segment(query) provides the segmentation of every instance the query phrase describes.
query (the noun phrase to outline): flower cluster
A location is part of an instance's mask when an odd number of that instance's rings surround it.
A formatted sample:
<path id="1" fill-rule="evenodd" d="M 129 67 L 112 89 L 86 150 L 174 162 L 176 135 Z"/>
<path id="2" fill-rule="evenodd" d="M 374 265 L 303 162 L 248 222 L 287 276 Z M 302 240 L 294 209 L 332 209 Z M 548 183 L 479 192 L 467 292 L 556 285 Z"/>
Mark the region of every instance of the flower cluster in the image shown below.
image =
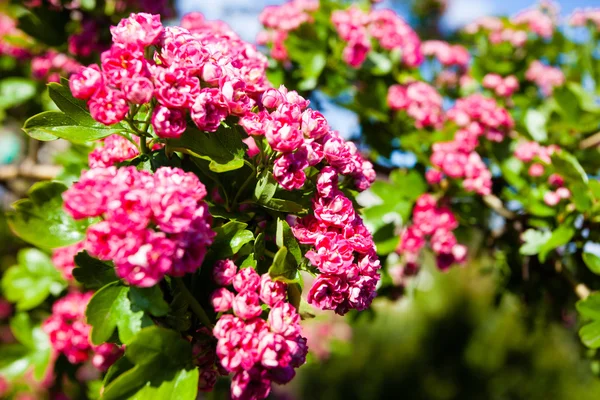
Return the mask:
<path id="1" fill-rule="evenodd" d="M 233 374 L 231 386 L 231 395 L 233 399 L 262 399 L 267 397 L 270 391 L 271 382 L 282 384 L 289 382 L 295 375 L 295 369 L 304 364 L 308 350 L 305 338 L 301 336 L 300 317 L 293 306 L 286 301 L 286 283 L 272 280 L 267 273 L 260 277 L 252 267 L 238 270 L 232 260 L 221 260 L 214 266 L 214 281 L 221 287 L 212 294 L 212 301 L 215 311 L 227 313 L 220 318 L 213 330 L 214 337 L 218 340 L 216 350 L 221 366 L 228 372 Z M 266 320 L 262 319 L 263 307 L 269 308 Z M 233 286 L 233 292 L 225 287 Z"/>
<path id="2" fill-rule="evenodd" d="M 517 78 L 513 75 L 508 76 L 504 78 L 497 74 L 491 73 L 484 76 L 482 83 L 483 87 L 494 91 L 495 94 L 500 97 L 511 97 L 519 88 L 519 82 Z"/>
<path id="3" fill-rule="evenodd" d="M 558 8 L 552 1 L 541 1 L 539 6 L 521 11 L 509 20 L 515 25 L 525 25 L 528 31 L 546 39 L 550 39 L 553 35 L 558 18 Z"/>
<path id="4" fill-rule="evenodd" d="M 455 66 L 462 70 L 467 69 L 470 59 L 470 55 L 467 49 L 460 45 L 453 45 L 444 41 L 436 40 L 428 40 L 423 43 L 421 48 L 424 55 L 427 56 L 434 57 L 442 66 L 449 67 Z"/>
<path id="5" fill-rule="evenodd" d="M 412 28 L 392 10 L 371 10 L 368 14 L 354 5 L 345 10 L 337 10 L 332 13 L 331 20 L 335 27 L 338 34 L 347 44 L 343 52 L 343 59 L 351 67 L 358 68 L 362 65 L 372 48 L 372 40 L 374 39 L 382 49 L 389 51 L 399 51 L 403 63 L 408 67 L 417 67 L 423 62 L 420 39 Z"/>
<path id="6" fill-rule="evenodd" d="M 222 23 L 217 30 L 214 25 L 205 21 L 201 14 L 192 14 L 183 18 L 182 27 L 163 27 L 159 16 L 140 13 L 123 20 L 116 26 L 111 28 L 113 43 L 110 49 L 103 53 L 101 66 L 93 65 L 86 67 L 71 80 L 70 85 L 73 96 L 87 101 L 91 114 L 97 121 L 108 125 L 123 121 L 131 106 L 147 104 L 154 98 L 158 103 L 150 117 L 154 132 L 161 138 L 177 138 L 186 130 L 187 112 L 201 130 L 215 132 L 223 120 L 230 115 L 239 117 L 251 112 L 259 93 L 268 87 L 265 74 L 267 61 L 253 46 L 241 40 Z M 152 45 L 159 48 L 147 59 L 145 53 Z"/>
<path id="7" fill-rule="evenodd" d="M 29 51 L 6 40 L 6 37 L 14 37 L 23 38 L 25 35 L 17 27 L 16 21 L 9 16 L 1 12 L 0 13 L 0 56 L 8 56 L 20 60 L 27 59 L 30 55 Z"/>
<path id="8" fill-rule="evenodd" d="M 415 120 L 415 127 L 419 129 L 430 127 L 440 128 L 443 124 L 444 118 L 442 106 L 443 100 L 440 94 L 433 87 L 426 83 L 421 81 L 417 81 L 402 85 L 393 85 L 388 89 L 387 102 L 392 110 L 401 110 L 405 111 L 407 115 Z"/>
<path id="9" fill-rule="evenodd" d="M 486 98 L 479 94 L 475 94 L 458 100 L 453 108 L 448 111 L 447 115 L 448 119 L 454 122 L 459 128 L 454 137 L 454 141 L 434 143 L 432 147 L 433 152 L 430 159 L 435 169 L 429 172 L 426 177 L 431 184 L 439 182 L 442 178 L 441 172 L 451 178 L 456 179 L 463 179 L 463 186 L 465 190 L 483 195 L 491 194 L 491 173 L 475 149 L 479 146 L 479 138 L 484 135 L 489 140 L 497 142 L 502 141 L 508 130 L 512 128 L 514 123 L 511 117 L 505 109 L 498 106 L 495 100 Z"/>
<path id="10" fill-rule="evenodd" d="M 75 263 L 74 258 L 80 251 L 84 250 L 84 242 L 79 242 L 69 246 L 56 249 L 53 251 L 52 258 L 53 263 L 67 281 L 73 281 L 73 270 L 76 266 Z"/>
<path id="11" fill-rule="evenodd" d="M 118 169 L 114 167 L 92 169 L 83 173 L 79 181 L 63 194 L 66 210 L 76 219 L 102 216 L 103 220 L 89 227 L 86 234 L 85 248 L 92 255 L 102 260 L 110 260 L 114 262 L 118 276 L 133 285 L 144 287 L 155 285 L 166 275 L 179 276 L 196 271 L 200 267 L 208 247 L 213 242 L 214 232 L 210 229 L 211 219 L 206 203 L 202 201 L 206 194 L 204 186 L 195 175 L 176 168 L 161 167 L 153 175 L 146 171 L 140 171 L 132 166 Z"/>
<path id="12" fill-rule="evenodd" d="M 91 327 L 85 321 L 85 312 L 87 305 L 93 294 L 92 292 L 83 293 L 71 292 L 54 303 L 52 309 L 52 315 L 44 321 L 42 328 L 49 336 L 52 347 L 57 352 L 65 355 L 68 361 L 73 364 L 83 363 L 91 358 L 93 365 L 101 371 L 107 370 L 122 354 L 122 350 L 117 346 L 111 343 L 106 343 L 96 346 L 91 344 L 89 338 Z"/>
<path id="13" fill-rule="evenodd" d="M 444 206 L 438 206 L 435 198 L 429 194 L 423 194 L 417 200 L 413 209 L 412 224 L 403 231 L 397 252 L 403 255 L 407 266 L 406 270 L 417 271 L 417 264 L 419 252 L 425 245 L 427 239 L 429 239 L 430 246 L 436 255 L 437 267 L 442 271 L 446 270 L 454 263 L 461 263 L 465 261 L 467 253 L 466 246 L 457 243 L 453 230 L 458 227 L 458 223 L 450 209 Z"/>
<path id="14" fill-rule="evenodd" d="M 59 82 L 62 75 L 68 77 L 72 74 L 77 72 L 81 67 L 79 63 L 67 55 L 53 50 L 50 50 L 41 55 L 34 56 L 31 61 L 31 69 L 32 77 L 37 80 L 49 82 Z"/>
<path id="15" fill-rule="evenodd" d="M 300 243 L 315 246 L 305 254 L 309 261 L 320 272 L 309 291 L 308 296 L 309 303 L 322 310 L 333 310 L 341 316 L 351 309 L 364 310 L 369 306 L 375 295 L 376 286 L 379 279 L 378 271 L 380 264 L 375 252 L 374 243 L 371 235 L 365 227 L 361 218 L 354 210 L 352 202 L 337 188 L 337 173 L 332 167 L 325 167 L 320 173 L 317 183 L 317 195 L 313 202 L 314 215 L 310 215 L 297 221 L 292 228 L 295 236 Z"/>
<path id="16" fill-rule="evenodd" d="M 465 33 L 473 35 L 479 32 L 485 32 L 488 36 L 489 41 L 494 44 L 509 43 L 513 46 L 518 48 L 523 46 L 527 42 L 528 38 L 527 31 L 520 29 L 514 29 L 510 27 L 505 27 L 504 22 L 500 19 L 496 17 L 483 17 L 467 25 L 464 29 Z"/>
<path id="17" fill-rule="evenodd" d="M 595 29 L 600 30 L 600 8 L 588 8 L 584 9 L 576 9 L 572 14 L 569 19 L 569 24 L 573 26 L 585 26 L 588 24 L 594 25 Z"/>
<path id="18" fill-rule="evenodd" d="M 241 118 L 240 123 L 248 134 L 256 137 L 264 136 L 270 147 L 281 155 L 274 161 L 273 176 L 281 186 L 288 190 L 299 189 L 306 183 L 306 168 L 316 166 L 324 160 L 339 173 L 353 178 L 356 186 L 359 190 L 366 190 L 376 177 L 371 163 L 363 159 L 355 145 L 342 139 L 337 132 L 331 131 L 323 115 L 319 112 L 308 108 L 309 102 L 293 91 L 289 91 L 283 86 L 278 89 L 270 89 L 264 92 L 261 101 L 264 110 L 256 114 L 250 113 Z"/>
<path id="19" fill-rule="evenodd" d="M 319 9 L 319 0 L 292 0 L 280 6 L 267 6 L 261 13 L 259 17 L 260 22 L 266 29 L 260 32 L 257 38 L 257 43 L 261 45 L 271 44 L 271 56 L 276 60 L 285 62 L 288 58 L 288 53 L 284 43 L 290 32 L 295 30 L 305 23 L 313 22 L 312 12 Z"/>
<path id="20" fill-rule="evenodd" d="M 546 65 L 536 59 L 529 66 L 525 74 L 526 79 L 536 84 L 540 89 L 541 93 L 545 96 L 550 96 L 552 93 L 554 88 L 561 86 L 565 83 L 565 78 L 564 74 L 560 68 L 550 66 Z"/>
<path id="21" fill-rule="evenodd" d="M 121 162 L 132 159 L 140 154 L 137 144 L 139 140 L 138 136 L 133 137 L 131 141 L 117 134 L 114 134 L 107 137 L 103 140 L 102 145 L 94 149 L 88 156 L 88 161 L 90 168 L 100 168 L 109 167 Z"/>

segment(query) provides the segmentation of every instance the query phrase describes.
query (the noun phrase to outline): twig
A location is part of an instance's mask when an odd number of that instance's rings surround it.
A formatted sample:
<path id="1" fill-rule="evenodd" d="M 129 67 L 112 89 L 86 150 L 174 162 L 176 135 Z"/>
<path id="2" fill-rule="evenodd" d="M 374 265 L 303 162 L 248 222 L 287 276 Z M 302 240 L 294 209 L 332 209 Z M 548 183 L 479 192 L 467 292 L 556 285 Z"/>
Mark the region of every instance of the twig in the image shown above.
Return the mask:
<path id="1" fill-rule="evenodd" d="M 483 199 L 486 204 L 500 215 L 508 219 L 514 219 L 516 216 L 516 214 L 504 208 L 502 201 L 498 197 L 491 194 L 483 196 Z"/>
<path id="2" fill-rule="evenodd" d="M 591 136 L 581 141 L 579 146 L 581 149 L 585 149 L 596 146 L 600 145 L 600 132 L 597 132 Z"/>
<path id="3" fill-rule="evenodd" d="M 0 181 L 7 181 L 18 178 L 24 178 L 36 180 L 50 180 L 55 179 L 62 169 L 60 166 L 50 165 L 39 165 L 27 160 L 19 165 L 6 165 L 0 166 Z"/>

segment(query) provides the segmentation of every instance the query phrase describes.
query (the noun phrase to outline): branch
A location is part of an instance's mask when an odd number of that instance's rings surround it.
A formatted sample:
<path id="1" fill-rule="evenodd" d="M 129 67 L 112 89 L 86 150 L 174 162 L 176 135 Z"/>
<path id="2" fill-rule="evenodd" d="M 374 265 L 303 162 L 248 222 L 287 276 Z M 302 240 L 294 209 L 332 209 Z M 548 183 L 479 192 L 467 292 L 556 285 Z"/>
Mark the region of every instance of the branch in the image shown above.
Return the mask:
<path id="1" fill-rule="evenodd" d="M 491 194 L 483 196 L 483 199 L 486 205 L 487 205 L 499 214 L 507 219 L 513 219 L 517 216 L 514 212 L 507 210 L 504 206 L 502 202 L 497 196 Z"/>
<path id="2" fill-rule="evenodd" d="M 585 149 L 596 146 L 600 145 L 600 132 L 598 132 L 580 142 L 580 149 Z"/>
<path id="3" fill-rule="evenodd" d="M 19 165 L 6 165 L 0 166 L 0 181 L 7 181 L 19 178 L 24 178 L 36 180 L 53 180 L 60 172 L 63 167 L 52 165 L 38 165 L 29 160 L 26 160 Z"/>

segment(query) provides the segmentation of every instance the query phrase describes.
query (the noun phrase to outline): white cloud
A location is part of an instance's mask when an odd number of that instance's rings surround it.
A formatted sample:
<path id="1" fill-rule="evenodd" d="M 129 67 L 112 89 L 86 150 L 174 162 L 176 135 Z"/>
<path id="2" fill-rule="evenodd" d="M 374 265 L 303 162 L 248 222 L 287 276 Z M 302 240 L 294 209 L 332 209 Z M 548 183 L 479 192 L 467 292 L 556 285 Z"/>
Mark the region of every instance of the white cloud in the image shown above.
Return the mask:
<path id="1" fill-rule="evenodd" d="M 496 12 L 496 8 L 492 0 L 450 0 L 449 2 L 448 9 L 443 19 L 446 26 L 453 29 L 458 28 L 480 17 L 492 15 Z"/>

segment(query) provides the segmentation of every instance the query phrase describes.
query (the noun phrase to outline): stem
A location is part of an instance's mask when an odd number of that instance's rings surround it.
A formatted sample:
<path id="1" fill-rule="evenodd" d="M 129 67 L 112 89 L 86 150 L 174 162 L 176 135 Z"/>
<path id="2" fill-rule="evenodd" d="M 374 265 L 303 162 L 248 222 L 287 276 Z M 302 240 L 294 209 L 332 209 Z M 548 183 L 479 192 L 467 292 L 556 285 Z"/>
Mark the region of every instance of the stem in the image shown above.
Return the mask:
<path id="1" fill-rule="evenodd" d="M 276 257 L 275 256 L 275 252 L 274 254 L 273 252 L 266 249 L 264 250 L 264 254 L 272 258 Z"/>
<path id="2" fill-rule="evenodd" d="M 140 149 L 142 154 L 148 154 L 150 151 L 146 138 L 147 137 L 140 137 L 140 145 L 141 149 Z"/>
<path id="3" fill-rule="evenodd" d="M 192 310 L 197 316 L 202 323 L 207 327 L 212 330 L 214 326 L 210 321 L 210 320 L 204 309 L 189 290 L 181 278 L 178 277 L 173 279 L 177 284 L 181 292 L 188 302 Z"/>
<path id="4" fill-rule="evenodd" d="M 600 145 L 600 132 L 597 132 L 591 136 L 581 141 L 579 146 L 581 149 L 585 149 L 596 146 Z"/>
<path id="5" fill-rule="evenodd" d="M 514 219 L 516 215 L 512 212 L 504 208 L 502 201 L 496 196 L 491 194 L 483 196 L 483 199 L 486 204 L 500 215 L 508 219 Z"/>
<path id="6" fill-rule="evenodd" d="M 253 173 L 248 176 L 248 177 L 244 182 L 236 194 L 233 200 L 232 204 L 232 208 L 233 208 L 237 205 L 238 199 L 242 193 L 246 188 L 249 184 L 251 180 L 255 177 L 255 174 Z"/>

